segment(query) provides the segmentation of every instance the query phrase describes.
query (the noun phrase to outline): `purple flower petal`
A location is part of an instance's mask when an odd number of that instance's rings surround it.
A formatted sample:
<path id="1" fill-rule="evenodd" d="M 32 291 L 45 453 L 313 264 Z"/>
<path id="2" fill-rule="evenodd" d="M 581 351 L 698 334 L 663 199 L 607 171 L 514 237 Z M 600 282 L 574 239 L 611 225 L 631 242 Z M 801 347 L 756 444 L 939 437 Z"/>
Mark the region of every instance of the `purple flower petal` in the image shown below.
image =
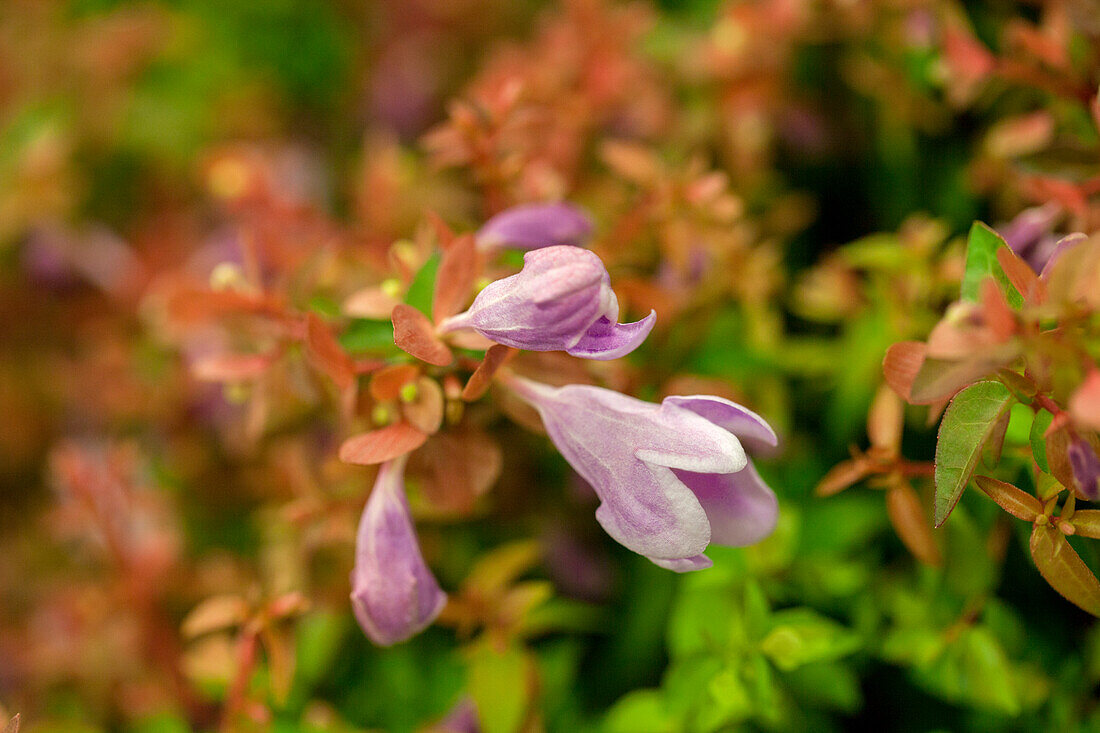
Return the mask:
<path id="1" fill-rule="evenodd" d="M 1061 238 L 1056 243 L 1042 266 L 1040 274 L 1040 279 L 1046 279 L 1055 262 L 1068 250 L 1077 245 L 1085 241 L 1088 237 L 1083 233 L 1074 233 Z"/>
<path id="2" fill-rule="evenodd" d="M 567 351 L 576 355 L 605 360 L 622 356 L 637 347 L 652 328 L 653 316 L 633 324 L 617 325 L 618 301 L 610 286 L 610 278 L 598 256 L 587 250 L 569 246 L 554 246 L 526 253 L 521 273 L 491 283 L 479 293 L 467 312 L 446 319 L 438 326 L 441 333 L 470 327 L 498 344 L 534 351 Z"/>
<path id="3" fill-rule="evenodd" d="M 359 524 L 356 548 L 356 561 L 352 576 L 352 604 L 356 617 L 367 636 L 378 645 L 388 646 L 405 640 L 429 626 L 448 600 L 424 562 L 420 550 L 404 492 L 403 473 L 406 457 L 383 463 Z"/>
<path id="4" fill-rule="evenodd" d="M 711 543 L 727 546 L 743 546 L 753 544 L 767 537 L 775 528 L 778 518 L 778 504 L 776 496 L 763 481 L 750 462 L 742 471 L 729 474 L 710 474 L 675 471 L 676 475 L 692 490 L 706 513 L 711 526 Z"/>
<path id="5" fill-rule="evenodd" d="M 760 452 L 769 452 L 779 445 L 778 437 L 770 425 L 754 412 L 736 403 L 720 397 L 707 395 L 694 395 L 686 396 L 674 395 L 665 398 L 664 403 L 671 404 L 687 409 L 726 429 L 735 435 L 752 450 Z"/>
<path id="6" fill-rule="evenodd" d="M 655 324 L 656 314 L 654 310 L 647 317 L 639 321 L 628 324 L 613 323 L 604 316 L 595 322 L 573 347 L 566 350 L 569 354 L 577 357 L 598 360 L 609 360 L 618 358 L 632 352 L 645 340 Z"/>
<path id="7" fill-rule="evenodd" d="M 710 565 L 702 552 L 711 540 L 734 545 L 748 544 L 766 536 L 775 526 L 777 505 L 774 495 L 756 474 L 736 436 L 725 427 L 669 399 L 659 406 L 598 387 L 576 385 L 554 388 L 511 375 L 507 384 L 539 411 L 551 440 L 573 467 L 593 488 L 601 501 L 595 517 L 614 539 L 664 567 L 682 572 Z M 700 397 L 685 403 L 710 410 L 766 439 L 772 433 L 755 424 L 759 416 L 721 399 Z"/>
<path id="8" fill-rule="evenodd" d="M 557 245 L 583 246 L 592 234 L 593 224 L 579 208 L 567 203 L 541 203 L 515 206 L 498 214 L 485 223 L 477 234 L 478 249 L 487 250 L 502 248 L 535 249 Z"/>
<path id="9" fill-rule="evenodd" d="M 1061 207 L 1054 203 L 1049 203 L 1042 206 L 1029 208 L 1019 213 L 1008 223 L 1000 227 L 999 232 L 1006 243 L 1017 255 L 1026 258 L 1031 254 L 1031 250 L 1045 237 L 1051 234 L 1056 223 L 1062 212 Z"/>
<path id="10" fill-rule="evenodd" d="M 663 568 L 677 572 L 687 572 L 709 568 L 714 564 L 706 555 L 701 554 L 690 558 L 673 559 L 647 558 L 655 564 Z"/>
<path id="11" fill-rule="evenodd" d="M 1069 446 L 1067 452 L 1076 484 L 1080 494 L 1092 502 L 1100 498 L 1100 459 L 1087 441 L 1077 437 Z"/>

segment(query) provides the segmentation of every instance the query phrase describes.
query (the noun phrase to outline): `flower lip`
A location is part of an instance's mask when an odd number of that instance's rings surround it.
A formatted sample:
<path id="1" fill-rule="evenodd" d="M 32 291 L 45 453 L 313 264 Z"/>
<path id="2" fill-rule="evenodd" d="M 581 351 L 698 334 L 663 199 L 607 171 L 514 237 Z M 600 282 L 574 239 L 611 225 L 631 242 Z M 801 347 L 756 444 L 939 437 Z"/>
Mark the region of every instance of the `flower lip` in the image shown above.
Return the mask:
<path id="1" fill-rule="evenodd" d="M 403 485 L 403 473 L 406 456 L 382 464 L 375 484 L 362 515 L 357 534 L 355 567 L 351 575 L 352 587 L 351 600 L 356 617 L 367 636 L 378 645 L 387 646 L 406 640 L 430 625 L 446 603 L 447 597 L 427 567 L 420 552 Z"/>
<path id="2" fill-rule="evenodd" d="M 710 542 L 738 546 L 759 541 L 774 529 L 778 508 L 775 496 L 755 471 L 734 431 L 739 431 L 760 444 L 777 443 L 774 433 L 759 416 L 729 401 L 707 396 L 667 398 L 660 406 L 597 387 L 578 384 L 555 388 L 513 375 L 505 375 L 506 384 L 538 410 L 552 441 L 573 468 L 592 486 L 601 502 L 595 517 L 613 538 L 663 567 L 682 572 L 706 567 L 710 562 L 702 554 Z"/>

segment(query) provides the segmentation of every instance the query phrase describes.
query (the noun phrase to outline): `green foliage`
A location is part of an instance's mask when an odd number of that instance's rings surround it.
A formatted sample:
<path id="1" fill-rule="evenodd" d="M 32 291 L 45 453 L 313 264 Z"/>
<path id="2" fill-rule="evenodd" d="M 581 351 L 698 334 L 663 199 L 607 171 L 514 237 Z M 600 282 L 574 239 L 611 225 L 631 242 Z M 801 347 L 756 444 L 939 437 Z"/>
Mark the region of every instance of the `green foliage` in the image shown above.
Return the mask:
<path id="1" fill-rule="evenodd" d="M 980 284 L 988 277 L 993 277 L 1001 288 L 1011 306 L 1018 308 L 1022 305 L 1022 297 L 1011 284 L 997 260 L 997 249 L 1008 249 L 1002 237 L 982 222 L 975 222 L 970 230 L 967 243 L 965 270 L 961 287 L 961 300 L 977 303 L 981 301 Z"/>
<path id="2" fill-rule="evenodd" d="M 987 381 L 975 384 L 962 390 L 953 398 L 944 415 L 937 442 L 935 483 L 936 487 L 934 514 L 937 527 L 944 522 L 958 501 L 978 464 L 982 449 L 991 436 L 998 423 L 1011 406 L 1014 398 L 1001 382 Z"/>

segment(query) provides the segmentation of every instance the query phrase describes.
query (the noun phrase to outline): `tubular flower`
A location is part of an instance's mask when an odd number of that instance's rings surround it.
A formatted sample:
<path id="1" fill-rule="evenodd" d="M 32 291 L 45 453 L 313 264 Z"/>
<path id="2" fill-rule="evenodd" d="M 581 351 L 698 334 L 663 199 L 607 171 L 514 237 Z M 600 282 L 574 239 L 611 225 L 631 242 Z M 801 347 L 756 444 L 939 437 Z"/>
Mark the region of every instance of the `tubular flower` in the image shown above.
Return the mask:
<path id="1" fill-rule="evenodd" d="M 357 620 L 368 637 L 377 644 L 387 646 L 406 640 L 428 626 L 441 611 L 447 599 L 422 558 L 404 490 L 403 474 L 406 456 L 382 464 L 358 527 L 355 566 L 351 576 L 352 586 L 351 600 Z"/>
<path id="2" fill-rule="evenodd" d="M 1100 459 L 1087 441 L 1081 438 L 1076 438 L 1070 443 L 1067 452 L 1075 482 L 1081 496 L 1091 501 L 1100 500 Z"/>
<path id="3" fill-rule="evenodd" d="M 520 205 L 508 209 L 490 218 L 476 234 L 477 247 L 483 251 L 506 248 L 525 249 L 535 249 L 557 245 L 583 246 L 593 232 L 593 224 L 579 208 L 567 203 L 541 203 Z"/>
<path id="4" fill-rule="evenodd" d="M 511 375 L 506 382 L 516 393 L 539 411 L 552 442 L 578 473 L 590 483 L 601 501 L 595 516 L 612 538 L 662 567 L 680 572 L 708 568 L 712 562 L 702 553 L 710 543 L 741 547 L 762 540 L 774 530 L 778 512 L 776 496 L 756 472 L 741 443 L 756 449 L 779 444 L 775 433 L 761 417 L 732 401 L 710 396 L 669 396 L 659 406 L 594 386 L 574 385 L 556 388 Z"/>
<path id="5" fill-rule="evenodd" d="M 478 294 L 469 310 L 445 320 L 440 326 L 440 333 L 469 327 L 499 344 L 534 351 L 563 350 L 574 356 L 599 360 L 609 360 L 628 354 L 644 341 L 656 321 L 654 312 L 641 321 L 628 324 L 618 324 L 618 301 L 610 286 L 610 278 L 598 256 L 587 250 L 570 246 L 552 246 L 526 253 L 521 273 L 491 283 Z"/>

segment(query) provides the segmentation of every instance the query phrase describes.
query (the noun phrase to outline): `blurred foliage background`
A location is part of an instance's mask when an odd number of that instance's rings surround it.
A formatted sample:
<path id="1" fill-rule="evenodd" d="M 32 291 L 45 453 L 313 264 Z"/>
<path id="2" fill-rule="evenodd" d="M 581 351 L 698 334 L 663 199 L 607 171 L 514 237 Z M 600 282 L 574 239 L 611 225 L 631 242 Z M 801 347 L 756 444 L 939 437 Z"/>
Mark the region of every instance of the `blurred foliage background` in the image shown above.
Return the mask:
<path id="1" fill-rule="evenodd" d="M 0 5 L 0 313 L 0 721 L 20 712 L 24 731 L 458 731 L 975 730 L 1100 730 L 1100 626 L 1044 583 L 1028 556 L 1027 535 L 976 492 L 966 494 L 949 523 L 924 535 L 930 513 L 936 411 L 911 406 L 897 448 L 911 463 L 919 507 L 900 521 L 866 485 L 823 499 L 813 488 L 866 437 L 889 345 L 926 335 L 960 291 L 965 234 L 976 218 L 1000 227 L 1029 207 L 1046 205 L 1052 231 L 1096 231 L 1099 168 L 1095 97 L 1100 74 L 1100 7 L 1092 0 L 956 2 L 952 0 L 699 0 L 621 3 L 610 0 L 359 0 L 8 0 Z M 342 313 L 343 296 L 390 273 L 394 242 L 421 241 L 428 211 L 466 231 L 512 203 L 567 198 L 588 210 L 625 311 L 658 310 L 658 330 L 625 364 L 578 373 L 650 399 L 678 388 L 735 397 L 766 417 L 783 435 L 783 451 L 757 465 L 781 499 L 780 528 L 750 549 L 712 549 L 714 569 L 679 577 L 612 543 L 592 521 L 592 501 L 550 446 L 481 405 L 468 408 L 501 457 L 500 480 L 462 508 L 434 506 L 428 482 L 412 497 L 425 554 L 447 591 L 467 604 L 406 645 L 378 650 L 356 628 L 347 599 L 355 524 L 371 474 L 337 462 L 338 399 L 294 347 L 266 372 L 204 377 L 194 366 L 225 343 L 187 330 L 209 314 L 181 313 L 173 288 L 210 283 L 220 264 L 255 268 L 286 304 L 339 322 L 343 348 L 360 358 L 394 356 L 388 322 Z M 1004 451 L 1030 446 L 1031 416 L 1013 414 Z M 1074 543 L 1095 571 L 1096 548 Z M 256 240 L 260 264 L 241 257 Z"/>

